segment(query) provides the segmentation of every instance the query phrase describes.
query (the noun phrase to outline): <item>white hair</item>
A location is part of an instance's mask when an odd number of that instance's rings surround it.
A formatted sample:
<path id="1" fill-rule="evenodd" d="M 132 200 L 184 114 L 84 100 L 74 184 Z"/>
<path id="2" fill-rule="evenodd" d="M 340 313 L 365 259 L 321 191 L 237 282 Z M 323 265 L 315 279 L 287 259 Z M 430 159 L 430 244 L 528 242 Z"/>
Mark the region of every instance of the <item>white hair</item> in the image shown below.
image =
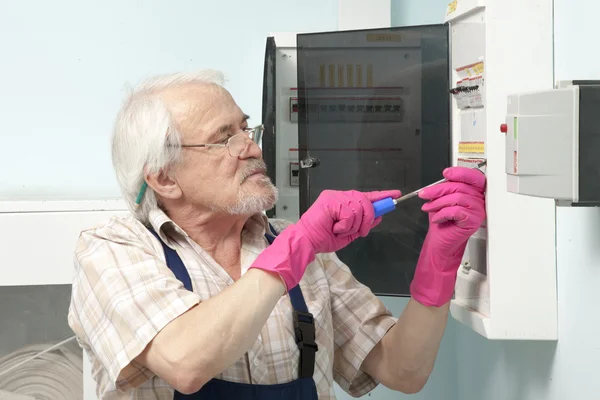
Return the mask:
<path id="1" fill-rule="evenodd" d="M 145 182 L 145 172 L 152 174 L 167 171 L 167 168 L 181 160 L 181 135 L 171 114 L 159 95 L 167 89 L 193 84 L 203 84 L 224 87 L 224 78 L 221 72 L 213 70 L 202 70 L 204 71 L 157 76 L 147 80 L 131 90 L 116 118 L 112 142 L 112 160 L 118 182 L 127 205 L 141 223 L 147 224 L 149 215 L 152 210 L 159 208 L 158 198 L 148 186 L 138 206 L 136 200 Z"/>

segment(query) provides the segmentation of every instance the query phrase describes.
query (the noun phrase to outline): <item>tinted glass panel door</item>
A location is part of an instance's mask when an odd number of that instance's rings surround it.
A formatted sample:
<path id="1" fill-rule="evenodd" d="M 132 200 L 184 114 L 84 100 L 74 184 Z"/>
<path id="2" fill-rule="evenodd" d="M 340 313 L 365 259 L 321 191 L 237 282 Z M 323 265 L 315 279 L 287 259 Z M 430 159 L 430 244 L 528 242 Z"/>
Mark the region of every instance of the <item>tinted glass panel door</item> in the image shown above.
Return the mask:
<path id="1" fill-rule="evenodd" d="M 372 191 L 386 189 L 398 189 L 407 193 L 440 179 L 442 170 L 450 165 L 450 115 L 448 29 L 446 25 L 307 34 L 298 35 L 299 138 L 301 167 L 300 178 L 300 212 L 304 212 L 325 189 Z M 409 295 L 409 286 L 428 226 L 427 216 L 421 211 L 422 201 L 415 198 L 399 204 L 397 210 L 385 216 L 382 223 L 366 238 L 359 239 L 338 253 L 339 258 L 348 265 L 359 280 L 380 295 Z"/>

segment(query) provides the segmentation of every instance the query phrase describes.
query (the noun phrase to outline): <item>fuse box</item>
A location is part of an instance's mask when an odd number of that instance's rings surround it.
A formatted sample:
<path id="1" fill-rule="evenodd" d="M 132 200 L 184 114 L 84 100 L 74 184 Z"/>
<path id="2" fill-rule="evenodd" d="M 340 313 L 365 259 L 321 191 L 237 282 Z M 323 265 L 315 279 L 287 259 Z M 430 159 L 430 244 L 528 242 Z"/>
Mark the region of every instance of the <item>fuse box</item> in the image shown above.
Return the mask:
<path id="1" fill-rule="evenodd" d="M 514 97 L 506 126 L 508 138 L 498 132 L 498 127 L 507 118 L 506 99 L 510 94 L 540 89 L 552 90 L 553 64 L 552 39 L 552 3 L 505 1 L 500 3 L 483 0 L 451 1 L 448 7 L 446 20 L 450 27 L 452 85 L 449 89 L 452 99 L 452 143 L 455 166 L 470 166 L 481 160 L 486 160 L 486 220 L 469 240 L 458 272 L 451 312 L 453 318 L 489 339 L 510 340 L 556 340 L 558 336 L 557 319 L 555 202 L 547 198 L 514 195 L 511 191 L 529 191 L 529 183 L 542 178 L 543 172 L 530 164 L 522 164 L 524 145 L 529 154 L 544 163 L 553 164 L 558 156 L 545 154 L 546 139 L 537 138 L 524 144 L 526 124 L 539 123 L 534 116 L 544 110 L 543 104 L 525 106 L 524 97 Z M 517 142 L 511 142 L 512 117 L 517 114 L 527 115 L 530 119 L 522 124 L 519 117 Z M 518 168 L 516 174 L 511 170 L 513 161 L 508 150 L 518 146 Z M 563 147 L 563 152 L 569 152 L 569 147 Z M 531 176 L 532 171 L 540 176 Z"/>

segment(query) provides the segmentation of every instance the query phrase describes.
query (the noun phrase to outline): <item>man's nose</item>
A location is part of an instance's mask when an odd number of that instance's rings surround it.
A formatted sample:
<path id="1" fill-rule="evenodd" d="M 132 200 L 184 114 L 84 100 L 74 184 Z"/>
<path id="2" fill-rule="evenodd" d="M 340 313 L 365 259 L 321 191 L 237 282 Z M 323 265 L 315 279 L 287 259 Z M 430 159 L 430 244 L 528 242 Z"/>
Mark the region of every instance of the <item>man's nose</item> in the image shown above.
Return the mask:
<path id="1" fill-rule="evenodd" d="M 240 154 L 239 159 L 259 158 L 262 159 L 262 152 L 258 144 L 253 141 L 250 139 L 246 140 L 246 145 L 244 149 Z"/>

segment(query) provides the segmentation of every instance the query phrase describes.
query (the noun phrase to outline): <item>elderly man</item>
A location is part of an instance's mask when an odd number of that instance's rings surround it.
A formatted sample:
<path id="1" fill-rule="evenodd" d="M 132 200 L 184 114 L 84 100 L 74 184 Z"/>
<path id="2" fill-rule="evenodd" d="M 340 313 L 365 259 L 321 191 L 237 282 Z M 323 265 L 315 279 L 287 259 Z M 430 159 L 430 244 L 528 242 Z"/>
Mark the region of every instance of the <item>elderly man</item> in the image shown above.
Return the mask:
<path id="1" fill-rule="evenodd" d="M 375 219 L 372 202 L 388 196 L 400 197 L 398 190 L 367 193 L 325 191 L 296 224 L 267 219 L 263 212 L 276 202 L 277 191 L 267 177 L 260 149 L 253 141 L 246 117 L 223 86 L 221 74 L 211 71 L 154 78 L 133 92 L 118 115 L 113 140 L 113 162 L 122 192 L 132 211 L 132 216 L 111 219 L 106 225 L 82 232 L 75 253 L 76 272 L 68 321 L 91 360 L 100 399 L 334 399 L 333 380 L 352 396 L 364 395 L 379 383 L 405 393 L 419 392 L 430 375 L 444 330 L 458 267 L 467 241 L 484 220 L 484 177 L 480 171 L 451 167 L 443 172 L 448 181 L 420 193 L 431 222 L 411 288 L 412 299 L 398 320 L 394 319 L 375 295 L 358 281 L 334 253 L 365 234 L 382 219 Z"/>

